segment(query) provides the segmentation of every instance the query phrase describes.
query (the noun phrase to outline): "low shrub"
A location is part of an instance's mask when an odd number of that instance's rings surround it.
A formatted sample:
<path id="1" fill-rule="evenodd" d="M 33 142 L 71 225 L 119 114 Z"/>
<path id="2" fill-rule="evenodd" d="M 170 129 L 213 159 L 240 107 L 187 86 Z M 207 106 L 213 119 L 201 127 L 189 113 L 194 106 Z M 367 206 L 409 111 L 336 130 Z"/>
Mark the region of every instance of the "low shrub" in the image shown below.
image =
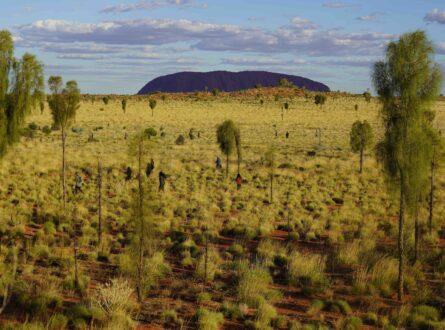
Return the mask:
<path id="1" fill-rule="evenodd" d="M 272 282 L 272 277 L 266 269 L 258 267 L 253 267 L 243 272 L 239 280 L 237 292 L 239 301 L 248 305 L 252 307 L 258 307 L 259 303 L 266 297 L 267 298 L 273 299 L 275 294 L 275 290 L 269 289 L 269 286 Z"/>
<path id="2" fill-rule="evenodd" d="M 288 262 L 288 279 L 290 284 L 295 285 L 303 285 L 301 286 L 322 290 L 328 285 L 328 279 L 325 274 L 324 271 L 326 267 L 326 258 L 320 255 L 314 254 L 302 254 L 296 251 L 290 255 Z"/>
<path id="3" fill-rule="evenodd" d="M 218 330 L 222 324 L 224 320 L 224 317 L 222 313 L 210 311 L 204 308 L 199 308 L 196 313 L 196 315 L 198 322 L 198 329 L 203 330 Z"/>
<path id="4" fill-rule="evenodd" d="M 180 134 L 175 141 L 175 144 L 178 145 L 184 145 L 185 143 L 185 139 L 183 135 L 181 134 Z"/>

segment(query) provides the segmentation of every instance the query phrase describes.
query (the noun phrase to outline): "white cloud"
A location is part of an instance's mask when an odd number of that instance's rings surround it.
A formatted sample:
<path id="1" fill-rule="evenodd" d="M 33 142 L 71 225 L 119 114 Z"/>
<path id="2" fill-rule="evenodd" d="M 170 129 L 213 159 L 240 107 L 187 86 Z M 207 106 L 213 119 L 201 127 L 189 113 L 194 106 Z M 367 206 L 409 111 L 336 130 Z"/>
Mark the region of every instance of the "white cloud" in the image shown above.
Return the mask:
<path id="1" fill-rule="evenodd" d="M 81 60 L 100 60 L 105 58 L 106 57 L 102 55 L 86 54 L 59 54 L 57 57 L 57 58 L 62 59 Z"/>
<path id="2" fill-rule="evenodd" d="M 378 60 L 377 58 L 373 58 L 365 57 L 367 58 L 359 57 L 360 58 L 352 57 L 344 57 L 346 58 L 324 60 L 314 61 L 313 63 L 320 65 L 340 66 L 357 67 L 369 68 Z"/>
<path id="3" fill-rule="evenodd" d="M 297 65 L 301 65 L 306 63 L 306 61 L 302 59 L 285 60 L 281 59 L 266 57 L 259 58 L 257 57 L 234 57 L 230 58 L 222 58 L 221 63 L 227 65 L 256 67 L 273 66 Z"/>
<path id="4" fill-rule="evenodd" d="M 370 22 L 375 21 L 377 21 L 380 15 L 379 13 L 373 13 L 369 15 L 365 15 L 357 17 L 357 20 L 362 21 Z"/>
<path id="5" fill-rule="evenodd" d="M 100 12 L 105 13 L 118 13 L 134 11 L 139 10 L 153 10 L 158 8 L 170 6 L 185 7 L 197 7 L 206 8 L 208 4 L 202 3 L 197 3 L 193 0 L 142 0 L 135 3 L 129 4 L 121 4 L 109 6 L 106 7 Z"/>
<path id="6" fill-rule="evenodd" d="M 339 9 L 356 7 L 358 6 L 354 4 L 351 4 L 343 2 L 334 1 L 330 1 L 323 4 L 323 7 L 334 9 Z"/>
<path id="7" fill-rule="evenodd" d="M 293 27 L 303 29 L 314 30 L 319 28 L 319 25 L 312 22 L 312 21 L 299 17 L 295 17 L 291 20 Z"/>
<path id="8" fill-rule="evenodd" d="M 436 8 L 437 9 L 433 9 L 432 11 L 425 15 L 424 20 L 424 21 L 429 22 L 433 22 L 441 24 L 445 24 L 445 11 L 440 10 Z"/>
<path id="9" fill-rule="evenodd" d="M 27 45 L 45 48 L 50 51 L 63 52 L 63 48 L 74 50 L 84 47 L 87 51 L 78 50 L 78 53 L 108 53 L 125 52 L 133 48 L 149 47 L 169 45 L 173 46 L 177 43 L 186 44 L 193 50 L 249 52 L 262 53 L 289 53 L 314 56 L 340 56 L 363 55 L 380 53 L 386 43 L 396 35 L 373 32 L 347 33 L 336 30 L 323 30 L 317 25 L 311 21 L 296 17 L 289 24 L 271 31 L 258 28 L 248 28 L 235 25 L 215 24 L 185 20 L 153 19 L 109 21 L 98 23 L 80 23 L 58 20 L 43 20 L 18 27 L 18 31 Z"/>

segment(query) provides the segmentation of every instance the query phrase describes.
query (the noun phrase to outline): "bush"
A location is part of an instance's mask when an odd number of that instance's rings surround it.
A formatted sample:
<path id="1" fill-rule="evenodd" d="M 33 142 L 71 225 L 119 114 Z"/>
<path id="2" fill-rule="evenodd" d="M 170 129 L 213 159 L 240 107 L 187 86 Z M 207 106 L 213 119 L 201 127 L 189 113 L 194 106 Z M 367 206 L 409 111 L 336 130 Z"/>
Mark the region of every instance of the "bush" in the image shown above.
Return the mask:
<path id="1" fill-rule="evenodd" d="M 244 253 L 244 249 L 240 244 L 234 243 L 229 247 L 227 251 L 234 257 L 242 257 L 242 256 Z"/>
<path id="2" fill-rule="evenodd" d="M 194 140 L 195 138 L 195 129 L 193 128 L 192 127 L 189 131 L 189 136 L 190 140 Z"/>
<path id="3" fill-rule="evenodd" d="M 272 266 L 274 263 L 275 258 L 276 260 L 277 255 L 281 255 L 285 253 L 284 252 L 280 245 L 273 241 L 268 239 L 262 239 L 258 245 L 257 250 L 257 254 L 263 264 L 268 267 Z"/>
<path id="4" fill-rule="evenodd" d="M 62 314 L 56 314 L 52 315 L 48 322 L 47 327 L 50 330 L 62 330 L 67 328 L 68 324 L 68 318 Z"/>
<path id="5" fill-rule="evenodd" d="M 149 140 L 151 137 L 155 137 L 157 135 L 157 131 L 152 127 L 148 127 L 150 128 L 145 129 L 144 133 L 145 133 L 146 136 Z"/>
<path id="6" fill-rule="evenodd" d="M 257 307 L 262 298 L 266 295 L 269 290 L 269 286 L 272 282 L 272 278 L 267 270 L 259 267 L 256 267 L 249 269 L 242 274 L 238 286 L 238 299 L 242 302 L 252 307 Z"/>
<path id="7" fill-rule="evenodd" d="M 433 307 L 425 305 L 420 305 L 413 308 L 407 319 L 407 324 L 410 328 L 417 329 L 445 329 L 445 322 L 439 322 L 440 318 L 440 314 L 439 314 L 438 310 Z"/>
<path id="8" fill-rule="evenodd" d="M 356 330 L 360 329 L 363 325 L 362 321 L 359 317 L 353 316 L 345 318 L 340 322 L 340 329 L 349 330 Z"/>
<path id="9" fill-rule="evenodd" d="M 42 131 L 45 135 L 49 135 L 52 131 L 51 127 L 47 126 L 49 125 L 44 125 L 46 126 L 43 126 Z"/>
<path id="10" fill-rule="evenodd" d="M 322 289 L 327 286 L 328 280 L 324 272 L 326 265 L 326 258 L 322 256 L 314 254 L 302 254 L 296 251 L 289 256 L 288 269 L 288 277 L 290 284 L 296 285 L 299 284 L 305 286 L 312 286 L 319 287 Z"/>
<path id="11" fill-rule="evenodd" d="M 166 310 L 162 311 L 161 315 L 161 319 L 162 321 L 165 325 L 170 325 L 177 324 L 178 322 L 178 317 L 176 311 L 174 310 L 168 309 L 170 310 Z"/>
<path id="12" fill-rule="evenodd" d="M 185 143 L 185 139 L 183 135 L 181 134 L 180 134 L 175 141 L 175 144 L 178 145 L 184 145 Z"/>
<path id="13" fill-rule="evenodd" d="M 121 312 L 126 313 L 130 313 L 135 307 L 135 303 L 132 298 L 133 289 L 128 282 L 122 279 L 114 279 L 109 283 L 99 286 L 94 301 L 97 306 L 110 318 L 117 314 Z"/>
<path id="14" fill-rule="evenodd" d="M 207 265 L 207 274 L 205 274 L 206 269 L 205 268 L 205 261 L 206 259 L 205 252 L 201 255 L 198 261 L 196 268 L 196 274 L 198 278 L 208 281 L 213 281 L 216 275 L 219 271 L 219 267 L 221 263 L 221 258 L 217 249 L 213 248 L 208 248 Z"/>
<path id="15" fill-rule="evenodd" d="M 377 261 L 371 269 L 369 273 L 370 277 L 371 284 L 376 288 L 384 295 L 389 296 L 394 289 L 396 288 L 398 279 L 398 262 L 395 258 L 386 257 Z"/>
<path id="16" fill-rule="evenodd" d="M 202 292 L 197 295 L 197 299 L 196 299 L 199 304 L 210 302 L 212 299 L 212 297 L 210 293 L 206 292 Z"/>
<path id="17" fill-rule="evenodd" d="M 367 312 L 362 318 L 364 323 L 368 325 L 374 325 L 374 326 L 378 325 L 378 318 L 377 314 L 376 314 L 372 312 Z"/>
<path id="18" fill-rule="evenodd" d="M 256 314 L 256 328 L 261 329 L 268 329 L 271 324 L 272 320 L 278 316 L 277 312 L 275 308 L 264 300 L 265 299 L 262 299 L 259 304 Z"/>
<path id="19" fill-rule="evenodd" d="M 161 277 L 170 272 L 171 269 L 169 265 L 165 260 L 163 252 L 156 252 L 152 257 L 147 259 L 145 266 L 144 283 L 146 288 L 149 289 L 153 287 Z"/>
<path id="20" fill-rule="evenodd" d="M 34 122 L 30 122 L 32 123 L 29 123 L 28 128 L 31 130 L 36 130 L 38 129 L 38 125 Z"/>
<path id="21" fill-rule="evenodd" d="M 236 321 L 237 320 L 243 319 L 245 315 L 238 304 L 234 304 L 226 301 L 222 304 L 221 310 L 226 318 Z"/>
<path id="22" fill-rule="evenodd" d="M 218 330 L 222 324 L 224 320 L 224 318 L 223 314 L 217 312 L 213 312 L 208 310 L 204 308 L 199 308 L 197 311 L 196 315 L 198 320 L 198 328 L 201 330 Z"/>
<path id="23" fill-rule="evenodd" d="M 92 314 L 90 310 L 84 305 L 80 304 L 76 304 L 69 309 L 68 314 L 72 320 L 82 320 L 87 321 L 91 320 L 92 316 Z"/>

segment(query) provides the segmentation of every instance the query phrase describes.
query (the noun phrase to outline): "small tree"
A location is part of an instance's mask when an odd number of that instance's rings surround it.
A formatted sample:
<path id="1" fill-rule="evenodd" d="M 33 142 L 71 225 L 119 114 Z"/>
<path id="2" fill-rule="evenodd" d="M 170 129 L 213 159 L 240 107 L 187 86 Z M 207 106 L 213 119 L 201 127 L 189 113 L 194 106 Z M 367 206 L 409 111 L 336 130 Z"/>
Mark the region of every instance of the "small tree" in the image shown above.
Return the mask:
<path id="1" fill-rule="evenodd" d="M 155 207 L 154 184 L 150 183 L 145 183 L 143 179 L 143 168 L 144 160 L 148 150 L 155 142 L 154 140 L 148 140 L 143 132 L 136 135 L 130 146 L 130 155 L 136 158 L 137 164 L 137 187 L 134 191 L 133 197 L 131 222 L 133 227 L 132 242 L 130 249 L 131 257 L 131 262 L 135 267 L 134 271 L 138 300 L 142 301 L 148 284 L 151 280 L 149 274 L 151 267 L 147 259 L 153 257 L 157 246 L 155 231 L 155 226 L 153 220 L 153 210 Z"/>
<path id="2" fill-rule="evenodd" d="M 2 314 L 9 302 L 11 298 L 12 294 L 12 289 L 14 285 L 16 278 L 18 261 L 17 252 L 17 248 L 11 248 L 10 253 L 12 257 L 11 263 L 7 263 L 4 259 L 0 259 L 0 291 L 2 299 L 0 306 L 0 315 Z"/>
<path id="3" fill-rule="evenodd" d="M 239 128 L 236 128 L 235 133 L 235 141 L 237 152 L 237 171 L 239 175 L 240 173 L 240 167 L 242 159 L 242 155 L 241 140 L 241 136 Z"/>
<path id="4" fill-rule="evenodd" d="M 17 142 L 20 137 L 20 132 L 26 116 L 44 100 L 44 94 L 43 65 L 37 61 L 36 57 L 27 53 L 23 55 L 21 59 L 14 58 L 14 44 L 10 32 L 4 30 L 0 31 L 0 158 L 6 153 L 10 146 Z"/>
<path id="5" fill-rule="evenodd" d="M 326 95 L 322 94 L 318 94 L 314 96 L 316 97 L 315 98 L 314 101 L 316 105 L 320 105 L 320 108 L 322 108 L 325 103 L 327 99 Z"/>
<path id="6" fill-rule="evenodd" d="M 363 93 L 363 97 L 364 97 L 366 102 L 369 103 L 371 102 L 371 93 L 368 91 L 367 91 Z"/>
<path id="7" fill-rule="evenodd" d="M 21 130 L 26 117 L 29 113 L 43 102 L 44 96 L 44 88 L 43 65 L 37 61 L 36 57 L 27 53 L 23 55 L 21 59 L 14 58 L 14 45 L 12 37 L 9 31 L 4 30 L 0 30 L 0 158 L 2 158 L 13 144 L 19 141 Z M 12 297 L 12 290 L 16 282 L 18 263 L 18 248 L 14 247 L 6 254 L 10 257 L 4 258 L 3 252 L 0 258 L 0 315 L 5 310 Z"/>
<path id="8" fill-rule="evenodd" d="M 273 182 L 275 173 L 276 163 L 276 153 L 275 148 L 271 147 L 272 148 L 269 148 L 265 155 L 265 159 L 266 165 L 269 171 L 270 191 L 270 202 L 272 205 L 273 201 Z"/>
<path id="9" fill-rule="evenodd" d="M 278 83 L 278 87 L 290 88 L 295 86 L 292 82 L 285 78 L 281 78 Z"/>
<path id="10" fill-rule="evenodd" d="M 434 210 L 435 188 L 435 180 L 436 172 L 439 166 L 439 164 L 442 159 L 443 154 L 442 154 L 444 146 L 441 134 L 436 132 L 431 132 L 433 133 L 431 137 L 433 145 L 433 151 L 431 156 L 430 167 L 430 182 L 428 204 L 428 209 L 429 213 L 428 220 L 428 225 L 429 233 L 432 234 L 433 221 L 434 217 Z"/>
<path id="11" fill-rule="evenodd" d="M 102 98 L 102 100 L 104 104 L 104 105 L 108 105 L 109 101 L 109 96 L 106 96 Z"/>
<path id="12" fill-rule="evenodd" d="M 149 102 L 149 106 L 152 112 L 152 118 L 154 115 L 154 110 L 157 104 L 156 100 L 154 99 L 150 99 Z"/>
<path id="13" fill-rule="evenodd" d="M 373 134 L 372 129 L 370 125 L 367 121 L 356 121 L 352 126 L 350 134 L 350 144 L 351 148 L 354 153 L 360 153 L 360 162 L 359 173 L 362 173 L 363 169 L 364 151 L 370 147 L 372 143 L 373 139 Z"/>
<path id="14" fill-rule="evenodd" d="M 226 157 L 226 177 L 228 177 L 229 169 L 229 158 L 232 154 L 235 149 L 237 145 L 237 135 L 239 131 L 232 120 L 227 120 L 220 124 L 217 128 L 217 142 L 219 145 L 221 151 Z"/>
<path id="15" fill-rule="evenodd" d="M 102 239 L 102 164 L 100 160 L 98 162 L 97 187 L 98 191 L 98 243 L 99 247 L 101 247 Z"/>
<path id="16" fill-rule="evenodd" d="M 122 98 L 121 104 L 123 112 L 126 113 L 127 101 L 128 100 L 124 98 L 123 100 Z"/>
<path id="17" fill-rule="evenodd" d="M 387 46 L 385 62 L 378 62 L 374 65 L 373 78 L 374 84 L 382 105 L 381 112 L 385 129 L 384 137 L 377 147 L 377 155 L 384 168 L 391 193 L 395 190 L 399 193 L 399 217 L 398 250 L 399 265 L 398 274 L 398 299 L 402 301 L 404 284 L 404 266 L 405 260 L 404 227 L 406 212 L 416 213 L 421 194 L 428 185 L 428 177 L 432 151 L 432 145 L 430 136 L 431 126 L 427 119 L 426 112 L 430 105 L 436 100 L 440 90 L 441 82 L 441 69 L 434 62 L 432 57 L 434 53 L 433 46 L 423 31 L 416 31 L 401 36 L 397 42 L 392 42 Z"/>
<path id="18" fill-rule="evenodd" d="M 63 201 L 63 207 L 66 208 L 66 196 L 67 192 L 66 183 L 66 158 L 65 158 L 67 130 L 72 124 L 75 118 L 76 112 L 80 105 L 80 91 L 77 85 L 76 81 L 67 81 L 65 88 L 62 89 L 63 82 L 61 77 L 57 76 L 53 76 L 49 78 L 48 83 L 51 94 L 48 98 L 48 103 L 50 108 L 54 126 L 61 129 L 62 149 L 62 179 Z"/>

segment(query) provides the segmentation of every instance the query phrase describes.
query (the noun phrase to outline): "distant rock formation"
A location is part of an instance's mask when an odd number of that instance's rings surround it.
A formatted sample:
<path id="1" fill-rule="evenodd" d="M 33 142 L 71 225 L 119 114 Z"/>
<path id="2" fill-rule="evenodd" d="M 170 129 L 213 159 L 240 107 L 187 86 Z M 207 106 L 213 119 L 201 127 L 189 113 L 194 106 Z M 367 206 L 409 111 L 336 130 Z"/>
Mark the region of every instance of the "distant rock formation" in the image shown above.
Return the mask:
<path id="1" fill-rule="evenodd" d="M 330 91 L 329 87 L 322 83 L 311 80 L 303 77 L 263 71 L 245 71 L 239 72 L 217 71 L 211 72 L 181 72 L 163 76 L 156 78 L 145 85 L 138 93 L 140 95 L 158 92 L 165 92 L 172 93 L 201 91 L 217 89 L 221 91 L 229 92 L 252 88 L 260 85 L 264 87 L 277 86 L 280 80 L 284 78 L 293 83 L 296 87 L 303 88 L 312 91 L 326 92 Z"/>

